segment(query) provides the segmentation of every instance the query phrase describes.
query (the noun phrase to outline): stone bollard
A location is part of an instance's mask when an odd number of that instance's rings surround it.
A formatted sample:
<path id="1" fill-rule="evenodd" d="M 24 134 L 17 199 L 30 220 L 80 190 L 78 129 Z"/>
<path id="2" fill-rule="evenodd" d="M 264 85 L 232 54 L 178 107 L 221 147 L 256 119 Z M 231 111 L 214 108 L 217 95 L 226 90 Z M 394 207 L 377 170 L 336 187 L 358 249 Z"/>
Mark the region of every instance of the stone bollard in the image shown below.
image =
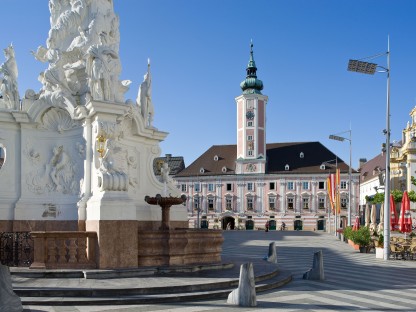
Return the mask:
<path id="1" fill-rule="evenodd" d="M 303 279 L 314 280 L 324 280 L 324 274 L 323 259 L 323 255 L 322 250 L 319 251 L 314 253 L 313 262 L 312 268 L 303 274 Z"/>
<path id="2" fill-rule="evenodd" d="M 0 312 L 19 312 L 23 311 L 21 300 L 13 291 L 12 284 L 9 267 L 4 265 L 0 264 Z"/>
<path id="3" fill-rule="evenodd" d="M 267 259 L 268 262 L 277 263 L 277 256 L 275 242 L 273 242 L 269 244 L 269 249 Z"/>
<path id="4" fill-rule="evenodd" d="M 240 271 L 239 286 L 230 293 L 227 300 L 227 304 L 229 304 L 248 307 L 252 307 L 257 305 L 256 299 L 255 280 L 254 275 L 253 264 L 251 263 L 241 264 Z"/>

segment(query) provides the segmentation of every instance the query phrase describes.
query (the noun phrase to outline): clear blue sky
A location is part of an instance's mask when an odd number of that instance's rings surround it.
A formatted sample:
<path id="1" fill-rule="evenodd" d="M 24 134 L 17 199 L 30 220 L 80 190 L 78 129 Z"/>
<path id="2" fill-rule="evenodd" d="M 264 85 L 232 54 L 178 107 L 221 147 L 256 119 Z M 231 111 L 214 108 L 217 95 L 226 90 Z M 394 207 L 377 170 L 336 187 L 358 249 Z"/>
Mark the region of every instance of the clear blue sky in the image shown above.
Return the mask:
<path id="1" fill-rule="evenodd" d="M 267 142 L 319 141 L 347 162 L 349 161 L 349 144 L 329 140 L 328 135 L 352 129 L 352 167 L 357 168 L 359 158 L 371 159 L 378 154 L 385 139 L 382 131 L 386 126 L 386 74 L 366 75 L 347 72 L 348 58 L 358 59 L 387 51 L 387 39 L 390 34 L 391 64 L 391 140 L 400 140 L 402 131 L 410 119 L 409 112 L 416 104 L 416 1 L 410 0 L 286 0 L 258 0 L 254 1 L 240 0 L 180 0 L 170 1 L 114 0 L 115 11 L 120 17 L 121 46 L 120 53 L 123 69 L 120 79 L 129 79 L 133 81 L 125 99 L 135 99 L 139 85 L 147 68 L 147 58 L 150 57 L 153 82 L 154 124 L 160 130 L 171 133 L 161 145 L 162 152 L 184 157 L 187 166 L 212 145 L 236 144 L 236 106 L 234 98 L 242 93 L 238 85 L 245 79 L 245 68 L 248 62 L 250 38 L 254 43 L 254 55 L 258 71 L 258 78 L 264 82 L 263 94 L 269 96 L 267 111 Z M 47 67 L 30 56 L 30 51 L 45 43 L 50 26 L 48 0 L 1 0 L 2 16 L 1 49 L 14 42 L 19 72 L 19 86 L 21 97 L 28 88 L 38 91 L 41 87 L 36 76 Z M 383 56 L 373 61 L 385 66 L 387 58 Z"/>

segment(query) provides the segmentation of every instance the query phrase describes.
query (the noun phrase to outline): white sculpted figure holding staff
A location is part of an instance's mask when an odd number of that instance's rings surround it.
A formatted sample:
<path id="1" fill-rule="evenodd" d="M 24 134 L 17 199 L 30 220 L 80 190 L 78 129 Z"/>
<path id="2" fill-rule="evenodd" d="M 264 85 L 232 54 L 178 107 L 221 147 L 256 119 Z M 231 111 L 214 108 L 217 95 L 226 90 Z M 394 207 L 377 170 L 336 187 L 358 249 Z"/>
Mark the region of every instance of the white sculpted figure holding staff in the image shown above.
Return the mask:
<path id="1" fill-rule="evenodd" d="M 144 75 L 144 79 L 139 88 L 138 94 L 136 102 L 143 117 L 145 121 L 145 127 L 151 127 L 153 119 L 154 110 L 151 97 L 151 93 L 152 83 L 150 71 L 150 60 L 148 60 L 148 72 Z"/>
<path id="2" fill-rule="evenodd" d="M 6 103 L 7 108 L 12 109 L 19 109 L 19 97 L 17 80 L 18 74 L 17 64 L 15 58 L 15 54 L 14 49 L 12 45 L 11 45 L 4 49 L 4 53 L 6 60 L 3 64 L 0 65 L 0 72 L 3 76 L 0 82 L 0 91 L 2 95 L 3 99 Z"/>

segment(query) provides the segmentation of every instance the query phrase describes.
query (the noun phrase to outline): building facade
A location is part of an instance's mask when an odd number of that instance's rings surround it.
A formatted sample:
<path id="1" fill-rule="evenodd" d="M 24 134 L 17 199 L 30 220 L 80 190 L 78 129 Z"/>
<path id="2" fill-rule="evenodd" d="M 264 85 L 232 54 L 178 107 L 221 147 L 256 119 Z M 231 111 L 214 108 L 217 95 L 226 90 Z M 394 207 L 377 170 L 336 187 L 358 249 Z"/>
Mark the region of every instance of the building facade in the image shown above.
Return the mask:
<path id="1" fill-rule="evenodd" d="M 263 82 L 257 78 L 257 69 L 251 47 L 246 79 L 240 85 L 243 93 L 236 98 L 237 131 L 237 145 L 215 145 L 210 148 L 186 168 L 174 176 L 174 181 L 182 194 L 187 196 L 186 204 L 191 227 L 202 227 L 232 229 L 263 229 L 267 221 L 271 230 L 278 229 L 283 222 L 288 229 L 326 231 L 346 224 L 349 208 L 352 216 L 356 216 L 359 202 L 359 176 L 355 170 L 350 177 L 348 165 L 319 142 L 310 142 L 266 143 L 266 106 L 269 98 L 262 94 Z M 327 178 L 330 173 L 335 173 L 336 168 L 341 169 L 341 180 L 339 188 L 341 207 L 337 222 L 331 209 L 327 188 Z M 347 202 L 351 191 L 351 203 Z"/>
<path id="2" fill-rule="evenodd" d="M 411 122 L 408 122 L 402 133 L 402 138 L 400 142 L 392 144 L 390 159 L 391 189 L 405 190 L 410 191 L 416 191 L 416 186 L 412 182 L 412 177 L 416 179 L 416 106 L 410 111 Z M 411 202 L 411 208 L 414 212 L 416 209 L 416 203 Z"/>

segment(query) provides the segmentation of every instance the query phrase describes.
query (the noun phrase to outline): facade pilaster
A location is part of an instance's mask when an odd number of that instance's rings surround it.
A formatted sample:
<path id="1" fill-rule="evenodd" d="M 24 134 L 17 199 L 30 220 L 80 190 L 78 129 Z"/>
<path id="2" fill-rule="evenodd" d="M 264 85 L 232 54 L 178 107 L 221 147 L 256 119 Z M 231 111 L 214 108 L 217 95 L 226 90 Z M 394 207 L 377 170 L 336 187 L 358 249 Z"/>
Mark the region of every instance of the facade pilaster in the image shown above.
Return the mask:
<path id="1" fill-rule="evenodd" d="M 282 213 L 286 213 L 286 183 L 285 179 L 280 179 L 280 187 L 279 185 L 280 191 L 280 212 Z"/>
<path id="2" fill-rule="evenodd" d="M 296 181 L 295 184 L 296 189 L 295 204 L 295 212 L 297 213 L 301 213 L 302 209 L 301 204 L 302 200 L 301 191 L 301 181 Z"/>
<path id="3" fill-rule="evenodd" d="M 222 188 L 222 184 L 220 183 L 216 183 L 216 207 L 215 211 L 218 213 L 222 213 L 223 201 Z"/>
<path id="4" fill-rule="evenodd" d="M 245 183 L 241 181 L 237 183 L 237 212 L 240 213 L 244 213 L 245 209 L 245 200 L 244 191 Z"/>

